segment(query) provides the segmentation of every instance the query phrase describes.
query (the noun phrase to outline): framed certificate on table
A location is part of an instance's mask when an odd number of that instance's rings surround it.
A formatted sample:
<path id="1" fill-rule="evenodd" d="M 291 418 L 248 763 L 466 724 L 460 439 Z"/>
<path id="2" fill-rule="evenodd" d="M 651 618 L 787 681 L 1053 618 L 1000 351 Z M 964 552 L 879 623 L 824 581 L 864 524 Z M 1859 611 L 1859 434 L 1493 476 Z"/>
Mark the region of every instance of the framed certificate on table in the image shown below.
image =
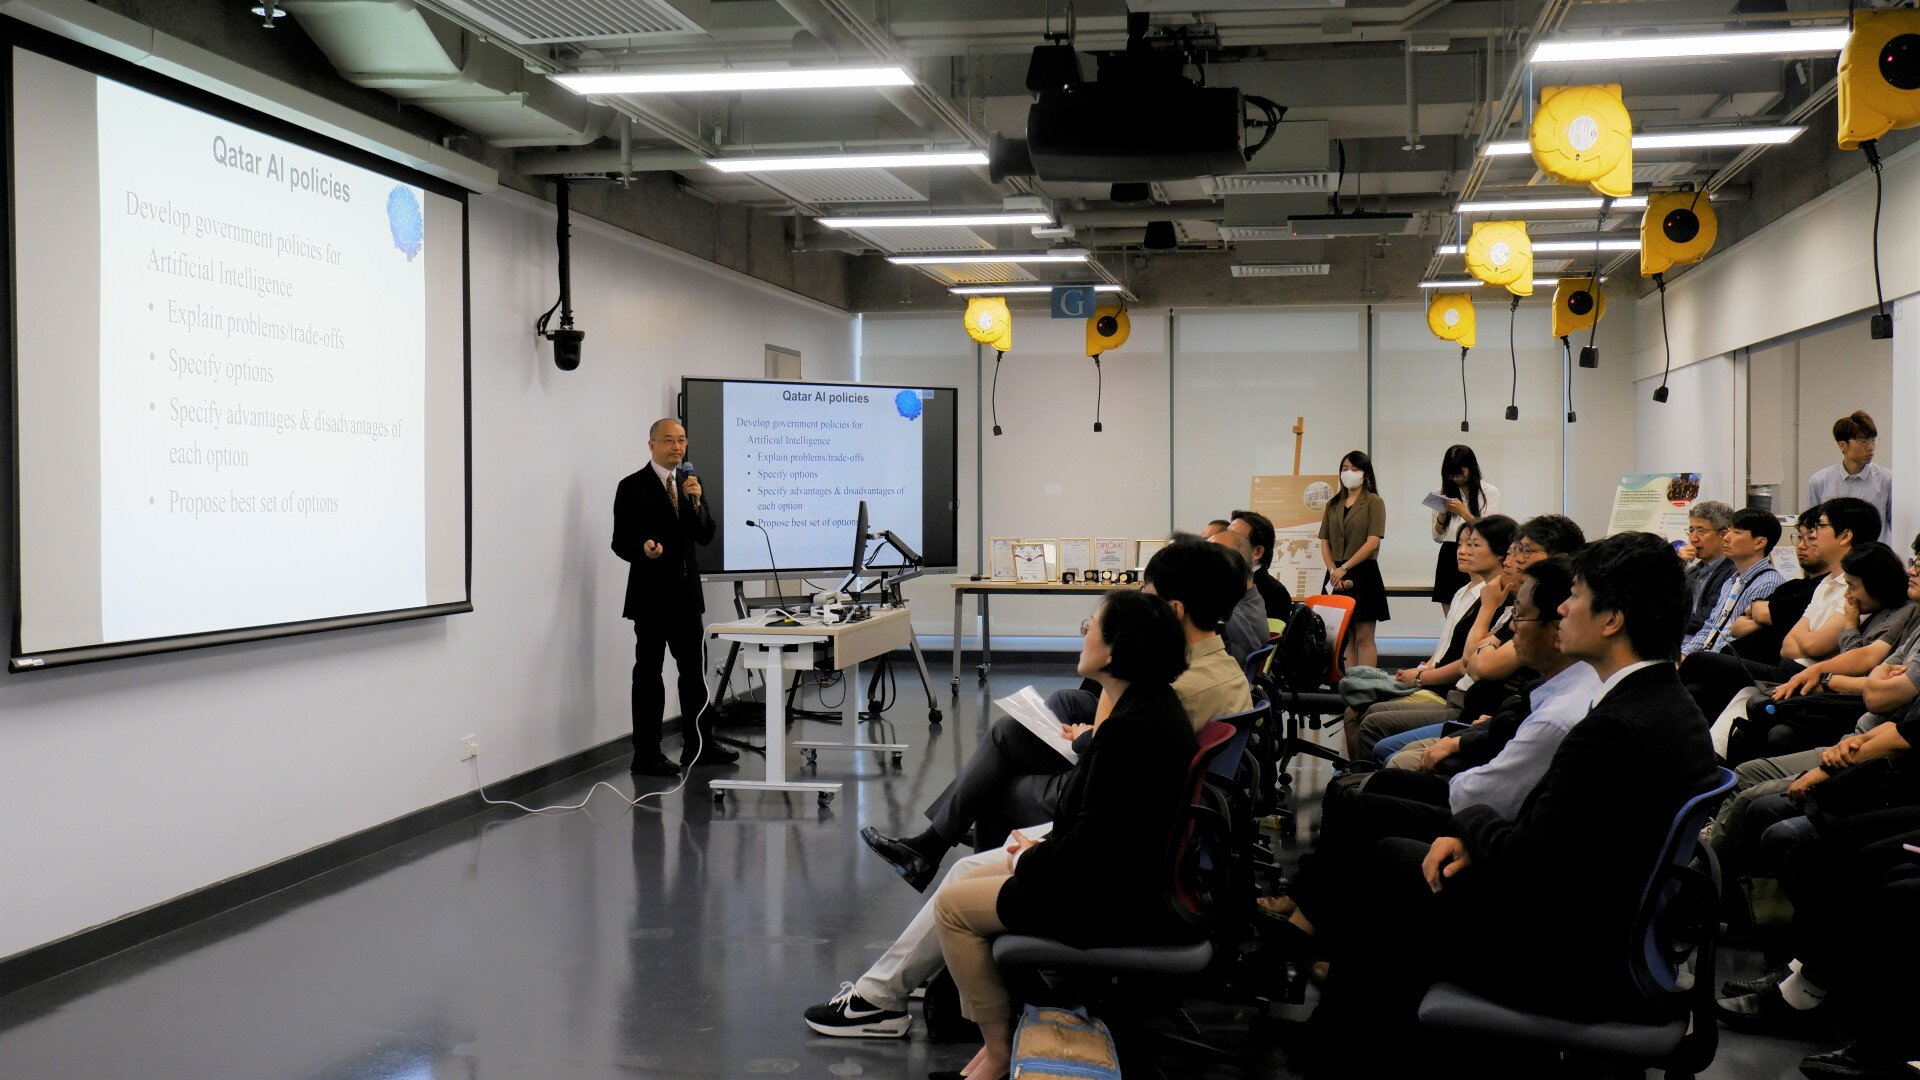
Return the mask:
<path id="1" fill-rule="evenodd" d="M 989 579 L 997 581 L 1015 581 L 1015 565 L 1013 555 L 1013 546 L 1018 542 L 1012 538 L 992 538 L 990 544 Z"/>
<path id="2" fill-rule="evenodd" d="M 1047 568 L 1047 575 L 1050 580 L 1057 576 L 1060 568 L 1057 541 L 1051 538 L 1025 538 L 1018 543 L 1039 545 L 1044 549 Z"/>
<path id="3" fill-rule="evenodd" d="M 1035 542 L 1019 542 L 1012 545 L 1013 560 L 1015 571 L 1014 580 L 1018 582 L 1044 583 L 1049 580 L 1046 545 Z"/>
<path id="4" fill-rule="evenodd" d="M 1136 557 L 1134 565 L 1142 569 L 1155 553 L 1168 542 L 1163 539 L 1140 539 L 1136 545 Z"/>
<path id="5" fill-rule="evenodd" d="M 1094 569 L 1101 571 L 1121 571 L 1131 568 L 1133 564 L 1129 557 L 1132 553 L 1133 541 L 1123 538 L 1098 538 L 1093 541 L 1094 551 Z"/>
<path id="6" fill-rule="evenodd" d="M 1058 562 L 1056 570 L 1060 572 L 1071 570 L 1077 574 L 1094 568 L 1093 557 L 1093 541 L 1088 538 L 1061 538 L 1058 542 Z"/>

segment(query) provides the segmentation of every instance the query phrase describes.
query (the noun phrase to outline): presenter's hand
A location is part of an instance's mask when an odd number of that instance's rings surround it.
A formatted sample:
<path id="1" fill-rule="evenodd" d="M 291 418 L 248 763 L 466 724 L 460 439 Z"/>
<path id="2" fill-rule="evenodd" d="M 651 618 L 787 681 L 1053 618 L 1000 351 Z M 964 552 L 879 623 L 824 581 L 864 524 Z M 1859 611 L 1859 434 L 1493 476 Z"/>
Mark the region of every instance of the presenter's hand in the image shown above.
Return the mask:
<path id="1" fill-rule="evenodd" d="M 689 475 L 684 478 L 682 486 L 683 493 L 691 499 L 698 501 L 702 495 L 702 488 L 698 476 L 694 475 Z"/>
<path id="2" fill-rule="evenodd" d="M 648 559 L 658 559 L 664 552 L 664 548 L 658 543 L 650 539 L 644 542 L 643 548 L 643 552 Z"/>
<path id="3" fill-rule="evenodd" d="M 1423 876 L 1433 893 L 1441 891 L 1445 879 L 1456 876 L 1459 871 L 1470 865 L 1471 859 L 1462 839 L 1454 837 L 1440 837 L 1434 841 L 1422 863 Z"/>
<path id="4" fill-rule="evenodd" d="M 1333 568 L 1328 571 L 1328 577 L 1334 589 L 1338 590 L 1345 588 L 1346 572 L 1338 568 Z"/>

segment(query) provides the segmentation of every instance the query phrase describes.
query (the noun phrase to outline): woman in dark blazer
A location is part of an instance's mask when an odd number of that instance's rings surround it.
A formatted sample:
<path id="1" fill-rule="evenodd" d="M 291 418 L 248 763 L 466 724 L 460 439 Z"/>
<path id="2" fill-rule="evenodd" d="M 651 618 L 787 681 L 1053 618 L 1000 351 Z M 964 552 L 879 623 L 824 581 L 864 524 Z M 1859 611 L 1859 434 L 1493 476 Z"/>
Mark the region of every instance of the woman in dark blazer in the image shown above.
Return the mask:
<path id="1" fill-rule="evenodd" d="M 1180 816 L 1188 770 L 1198 746 L 1193 730 L 1169 683 L 1185 669 L 1185 637 L 1169 604 L 1156 596 L 1131 589 L 1107 593 L 1093 617 L 1084 622 L 1078 673 L 1099 682 L 1115 704 L 1074 769 L 1062 796 L 1055 827 L 1043 842 L 1012 836 L 1007 874 L 972 877 L 943 885 L 934 900 L 942 951 L 959 990 L 963 1014 L 980 1025 L 985 1044 L 963 1072 L 971 1080 L 996 1080 L 1009 1072 L 1013 1007 L 991 954 L 991 937 L 1009 931 L 1052 938 L 1080 947 L 1171 942 L 1191 938 L 1191 932 L 1169 905 L 1166 854 Z M 934 1073 L 936 1080 L 961 1074 Z"/>

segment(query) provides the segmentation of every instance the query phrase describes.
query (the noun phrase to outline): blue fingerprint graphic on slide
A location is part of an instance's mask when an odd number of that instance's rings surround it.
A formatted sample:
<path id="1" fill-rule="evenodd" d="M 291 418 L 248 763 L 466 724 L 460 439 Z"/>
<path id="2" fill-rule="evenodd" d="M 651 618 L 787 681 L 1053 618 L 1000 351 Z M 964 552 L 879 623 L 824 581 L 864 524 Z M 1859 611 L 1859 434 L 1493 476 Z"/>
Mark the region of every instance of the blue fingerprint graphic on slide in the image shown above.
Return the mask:
<path id="1" fill-rule="evenodd" d="M 423 247 L 424 222 L 420 205 L 410 188 L 398 185 L 388 195 L 386 207 L 390 230 L 394 245 L 411 262 Z"/>
<path id="2" fill-rule="evenodd" d="M 909 389 L 899 391 L 894 400 L 897 410 L 902 417 L 910 421 L 917 419 L 921 416 L 923 409 L 923 404 L 917 391 Z"/>

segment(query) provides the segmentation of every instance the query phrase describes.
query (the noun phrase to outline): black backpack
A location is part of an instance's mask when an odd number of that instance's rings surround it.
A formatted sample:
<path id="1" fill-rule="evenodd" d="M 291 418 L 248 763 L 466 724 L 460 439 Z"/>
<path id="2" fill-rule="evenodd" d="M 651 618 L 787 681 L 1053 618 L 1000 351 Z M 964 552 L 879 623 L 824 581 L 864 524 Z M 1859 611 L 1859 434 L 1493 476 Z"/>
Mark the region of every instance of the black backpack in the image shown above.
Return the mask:
<path id="1" fill-rule="evenodd" d="M 1276 645 L 1271 664 L 1271 676 L 1282 691 L 1303 692 L 1320 688 L 1331 669 L 1331 654 L 1324 621 L 1311 607 L 1296 602 L 1289 613 L 1285 627 Z"/>

